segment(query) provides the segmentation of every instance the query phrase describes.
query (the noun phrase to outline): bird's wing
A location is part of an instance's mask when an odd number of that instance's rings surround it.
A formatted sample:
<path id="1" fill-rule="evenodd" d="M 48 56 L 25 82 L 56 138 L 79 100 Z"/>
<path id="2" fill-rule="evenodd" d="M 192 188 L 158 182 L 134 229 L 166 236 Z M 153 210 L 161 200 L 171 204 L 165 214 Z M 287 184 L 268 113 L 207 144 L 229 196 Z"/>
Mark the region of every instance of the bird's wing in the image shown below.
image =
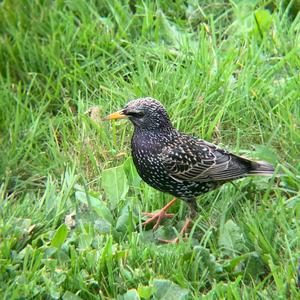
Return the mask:
<path id="1" fill-rule="evenodd" d="M 248 169 L 243 159 L 238 157 L 223 150 L 214 145 L 204 141 L 192 138 L 188 136 L 180 137 L 180 141 L 176 141 L 171 145 L 165 146 L 159 155 L 162 161 L 164 166 L 172 178 L 178 181 L 197 181 L 202 182 L 215 180 L 218 181 L 224 181 L 241 177 L 247 173 Z"/>

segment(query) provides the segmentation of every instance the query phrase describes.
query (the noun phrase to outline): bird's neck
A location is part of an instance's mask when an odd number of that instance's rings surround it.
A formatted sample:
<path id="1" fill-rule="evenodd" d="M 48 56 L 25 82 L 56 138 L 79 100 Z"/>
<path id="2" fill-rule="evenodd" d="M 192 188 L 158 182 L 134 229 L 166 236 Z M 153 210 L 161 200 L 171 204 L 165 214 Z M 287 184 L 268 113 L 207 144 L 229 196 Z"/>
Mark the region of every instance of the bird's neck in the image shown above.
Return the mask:
<path id="1" fill-rule="evenodd" d="M 166 126 L 162 126 L 153 128 L 145 128 L 137 126 L 134 126 L 134 134 L 140 135 L 149 136 L 149 137 L 153 135 L 154 136 L 161 135 L 167 135 L 171 134 L 175 131 L 177 131 L 170 125 L 164 125 Z"/>
<path id="2" fill-rule="evenodd" d="M 152 140 L 153 139 L 158 139 L 162 137 L 168 138 L 173 136 L 177 131 L 171 126 L 163 126 L 165 127 L 160 127 L 153 129 L 137 127 L 134 128 L 134 133 L 132 133 L 136 136 L 142 137 L 146 139 Z"/>
<path id="3" fill-rule="evenodd" d="M 174 128 L 170 127 L 171 128 L 162 128 L 154 130 L 145 130 L 137 128 L 135 128 L 134 133 L 132 137 L 132 145 L 135 149 L 135 147 L 139 148 L 141 147 L 145 149 L 149 149 L 153 148 L 157 149 L 162 148 L 168 144 L 178 135 L 178 133 Z"/>

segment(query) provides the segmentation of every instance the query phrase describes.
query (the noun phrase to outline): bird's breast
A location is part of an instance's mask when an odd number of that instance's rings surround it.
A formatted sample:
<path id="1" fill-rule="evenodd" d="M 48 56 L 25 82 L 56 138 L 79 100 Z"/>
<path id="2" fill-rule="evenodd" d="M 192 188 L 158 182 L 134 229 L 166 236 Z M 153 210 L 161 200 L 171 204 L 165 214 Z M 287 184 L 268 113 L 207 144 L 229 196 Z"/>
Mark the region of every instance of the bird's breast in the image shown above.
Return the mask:
<path id="1" fill-rule="evenodd" d="M 155 139 L 151 136 L 146 136 L 134 135 L 132 141 L 132 155 L 134 163 L 141 178 L 147 183 L 153 187 L 162 191 L 166 191 L 166 185 L 170 178 L 167 172 L 164 167 L 159 155 L 162 149 L 165 145 L 165 141 L 156 137 Z"/>

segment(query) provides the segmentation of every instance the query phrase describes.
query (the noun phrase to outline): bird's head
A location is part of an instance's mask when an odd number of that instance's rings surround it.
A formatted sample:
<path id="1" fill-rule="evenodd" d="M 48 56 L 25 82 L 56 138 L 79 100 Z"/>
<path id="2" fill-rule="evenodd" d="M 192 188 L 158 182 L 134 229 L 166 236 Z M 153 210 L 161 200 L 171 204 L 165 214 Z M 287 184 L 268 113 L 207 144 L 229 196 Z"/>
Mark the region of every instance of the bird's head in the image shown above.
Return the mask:
<path id="1" fill-rule="evenodd" d="M 167 113 L 165 109 L 159 101 L 152 98 L 149 97 L 145 98 L 136 99 L 131 101 L 121 110 L 111 114 L 105 117 L 104 120 L 108 120 L 128 118 L 132 122 L 136 128 L 147 130 L 164 129 L 171 128 L 171 123 Z"/>

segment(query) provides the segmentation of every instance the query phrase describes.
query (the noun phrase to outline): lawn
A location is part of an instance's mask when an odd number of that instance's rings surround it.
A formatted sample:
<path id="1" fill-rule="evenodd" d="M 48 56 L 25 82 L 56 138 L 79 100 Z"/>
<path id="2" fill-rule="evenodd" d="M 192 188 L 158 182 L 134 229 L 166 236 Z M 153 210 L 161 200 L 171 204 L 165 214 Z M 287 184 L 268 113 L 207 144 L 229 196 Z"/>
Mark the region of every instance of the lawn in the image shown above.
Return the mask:
<path id="1" fill-rule="evenodd" d="M 300 78 L 300 16 L 296 16 L 297 2 L 288 6 L 286 1 L 189 1 L 96 0 L 92 1 L 0 0 L 0 293 L 0 299 L 109 299 L 128 300 L 135 299 L 299 299 L 298 262 L 300 255 Z M 152 96 L 163 103 L 177 129 L 217 144 L 235 153 L 259 160 L 267 160 L 275 166 L 277 176 L 245 178 L 198 198 L 199 214 L 193 223 L 188 237 L 175 244 L 161 244 L 157 239 L 176 237 L 188 211 L 184 202 L 178 201 L 171 210 L 176 216 L 164 222 L 155 233 L 150 227 L 143 228 L 141 212 L 158 210 L 172 198 L 153 189 L 141 181 L 135 170 L 130 153 L 131 124 L 124 120 L 109 123 L 100 121 L 103 116 L 121 108 L 132 98 Z"/>

